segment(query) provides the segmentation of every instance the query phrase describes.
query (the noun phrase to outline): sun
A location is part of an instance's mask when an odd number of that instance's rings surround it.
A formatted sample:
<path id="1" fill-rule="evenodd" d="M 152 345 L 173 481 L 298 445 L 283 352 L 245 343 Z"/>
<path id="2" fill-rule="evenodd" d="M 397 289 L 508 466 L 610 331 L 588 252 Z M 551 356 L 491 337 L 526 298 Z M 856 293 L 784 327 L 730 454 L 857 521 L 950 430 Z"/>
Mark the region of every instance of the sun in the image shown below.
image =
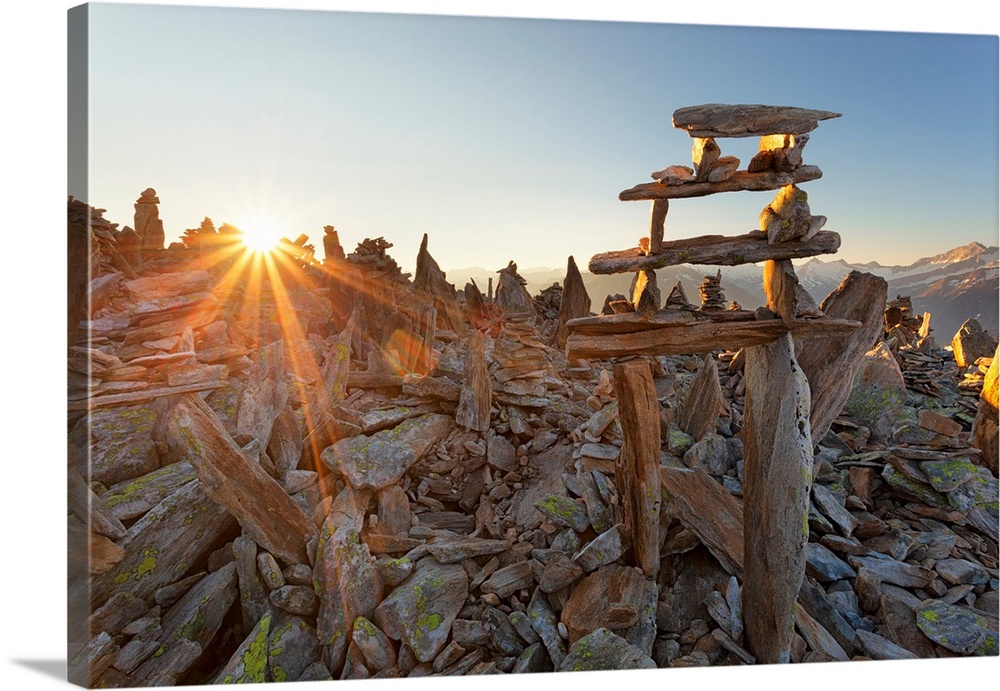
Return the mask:
<path id="1" fill-rule="evenodd" d="M 239 226 L 243 234 L 242 241 L 245 246 L 252 251 L 261 253 L 273 250 L 279 243 L 283 235 L 282 231 L 273 223 L 261 220 L 253 220 Z"/>

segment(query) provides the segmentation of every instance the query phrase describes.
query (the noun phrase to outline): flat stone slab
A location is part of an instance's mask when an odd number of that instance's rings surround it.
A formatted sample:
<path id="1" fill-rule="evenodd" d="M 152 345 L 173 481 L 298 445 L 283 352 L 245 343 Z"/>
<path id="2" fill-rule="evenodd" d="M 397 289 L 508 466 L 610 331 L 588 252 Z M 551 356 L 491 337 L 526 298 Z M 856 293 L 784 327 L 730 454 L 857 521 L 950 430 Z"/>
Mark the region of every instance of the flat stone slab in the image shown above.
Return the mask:
<path id="1" fill-rule="evenodd" d="M 819 121 L 839 117 L 843 114 L 829 111 L 807 109 L 795 107 L 752 104 L 717 104 L 713 103 L 680 108 L 673 113 L 673 127 L 685 130 L 692 137 L 740 137 L 763 136 L 773 134 L 800 134 L 812 131 L 818 127 Z"/>

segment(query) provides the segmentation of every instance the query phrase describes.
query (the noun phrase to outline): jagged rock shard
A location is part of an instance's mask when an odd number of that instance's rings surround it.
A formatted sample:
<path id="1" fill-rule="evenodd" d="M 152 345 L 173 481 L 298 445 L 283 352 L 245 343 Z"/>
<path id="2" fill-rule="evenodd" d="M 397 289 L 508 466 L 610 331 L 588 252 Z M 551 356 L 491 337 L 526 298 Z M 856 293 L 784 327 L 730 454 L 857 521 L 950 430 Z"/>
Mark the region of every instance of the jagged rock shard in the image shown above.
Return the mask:
<path id="1" fill-rule="evenodd" d="M 564 349 L 569 333 L 566 322 L 571 319 L 586 316 L 590 313 L 591 301 L 578 268 L 573 257 L 571 255 L 568 259 L 566 276 L 563 285 L 563 293 L 559 313 L 559 326 L 557 332 L 557 345 L 559 349 Z"/>
<path id="2" fill-rule="evenodd" d="M 680 108 L 673 113 L 673 126 L 688 132 L 689 136 L 705 138 L 716 137 L 744 137 L 780 134 L 802 134 L 814 130 L 822 120 L 840 117 L 840 113 L 786 106 L 777 106 L 753 104 L 719 104 L 714 103 Z"/>
<path id="3" fill-rule="evenodd" d="M 413 283 L 415 289 L 431 296 L 437 310 L 437 319 L 441 328 L 460 334 L 464 333 L 466 329 L 461 307 L 456 300 L 456 291 L 454 285 L 447 281 L 445 273 L 430 254 L 427 248 L 428 242 L 428 235 L 424 233 L 417 257 Z"/>
<path id="4" fill-rule="evenodd" d="M 194 467 L 205 493 L 214 501 L 227 508 L 257 543 L 287 563 L 308 563 L 306 544 L 316 533 L 315 527 L 303 511 L 265 471 L 242 451 L 225 431 L 216 415 L 196 394 L 185 394 L 177 402 L 168 419 L 168 443 L 179 457 L 183 455 Z"/>
<path id="5" fill-rule="evenodd" d="M 692 385 L 685 402 L 679 425 L 682 430 L 698 441 L 715 429 L 719 415 L 725 411 L 727 406 L 722 393 L 717 367 L 714 358 L 709 353 L 705 358 Z"/>
<path id="6" fill-rule="evenodd" d="M 830 338 L 820 338 L 796 342 L 796 351 L 799 364 L 809 380 L 811 406 L 810 421 L 813 438 L 818 440 L 825 436 L 833 421 L 840 413 L 852 390 L 854 377 L 860 368 L 865 354 L 871 347 L 881 330 L 888 288 L 886 281 L 871 274 L 852 272 L 821 303 L 820 310 L 830 318 L 844 318 L 860 321 L 862 326 L 849 335 Z"/>

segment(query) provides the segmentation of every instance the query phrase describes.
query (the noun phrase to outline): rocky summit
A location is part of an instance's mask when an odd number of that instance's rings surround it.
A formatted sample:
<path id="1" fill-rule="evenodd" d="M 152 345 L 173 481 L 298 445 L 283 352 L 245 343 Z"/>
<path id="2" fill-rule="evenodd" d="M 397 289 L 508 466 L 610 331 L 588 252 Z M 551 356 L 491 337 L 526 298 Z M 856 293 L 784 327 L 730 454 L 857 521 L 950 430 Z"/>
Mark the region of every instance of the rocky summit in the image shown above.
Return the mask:
<path id="1" fill-rule="evenodd" d="M 360 240 L 352 253 L 339 246 L 344 231 L 327 230 L 322 261 L 303 237 L 280 245 L 265 269 L 238 243 L 239 231 L 220 232 L 207 218 L 191 243 L 149 248 L 149 221 L 136 248 L 92 206 L 70 199 L 69 232 L 90 240 L 92 274 L 70 274 L 68 405 L 71 677 L 91 686 L 111 687 L 756 664 L 745 633 L 767 629 L 743 608 L 746 572 L 761 578 L 757 545 L 743 542 L 744 468 L 749 427 L 765 428 L 775 411 L 747 405 L 747 386 L 793 387 L 795 404 L 788 411 L 813 432 L 797 438 L 812 488 L 802 501 L 806 521 L 785 527 L 805 540 L 805 578 L 794 593 L 788 660 L 793 663 L 996 655 L 998 647 L 997 345 L 974 323 L 940 343 L 896 305 L 865 301 L 867 333 L 856 342 L 778 339 L 775 353 L 794 353 L 801 365 L 763 377 L 762 350 L 716 348 L 704 355 L 640 355 L 619 361 L 566 354 L 566 322 L 589 317 L 591 303 L 571 257 L 565 281 L 531 297 L 512 262 L 498 270 L 498 289 L 450 285 L 423 241 L 414 281 L 399 269 L 384 238 Z M 830 318 L 850 312 L 851 289 L 864 279 L 849 276 L 818 308 Z M 650 444 L 660 463 L 638 486 L 630 464 Z M 642 400 L 654 401 L 660 426 L 636 431 Z M 857 361 L 833 377 L 819 376 L 823 364 Z M 159 199 L 148 189 L 137 203 L 145 215 Z M 634 300 L 660 302 L 658 293 L 639 285 Z M 641 531 L 632 522 L 637 509 L 652 517 Z M 653 384 L 636 390 L 638 368 Z"/>

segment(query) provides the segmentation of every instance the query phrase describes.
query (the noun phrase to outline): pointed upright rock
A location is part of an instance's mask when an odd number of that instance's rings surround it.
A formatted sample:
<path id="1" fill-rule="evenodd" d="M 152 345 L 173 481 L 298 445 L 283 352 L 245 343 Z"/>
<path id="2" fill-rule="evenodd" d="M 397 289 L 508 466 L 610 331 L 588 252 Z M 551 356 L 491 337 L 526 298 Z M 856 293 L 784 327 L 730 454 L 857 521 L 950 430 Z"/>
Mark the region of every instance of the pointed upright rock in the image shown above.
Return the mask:
<path id="1" fill-rule="evenodd" d="M 566 276 L 563 285 L 563 292 L 559 315 L 559 326 L 556 333 L 556 344 L 559 349 L 564 349 L 569 331 L 565 323 L 571 319 L 587 316 L 590 311 L 591 301 L 578 268 L 572 255 L 568 259 Z"/>

